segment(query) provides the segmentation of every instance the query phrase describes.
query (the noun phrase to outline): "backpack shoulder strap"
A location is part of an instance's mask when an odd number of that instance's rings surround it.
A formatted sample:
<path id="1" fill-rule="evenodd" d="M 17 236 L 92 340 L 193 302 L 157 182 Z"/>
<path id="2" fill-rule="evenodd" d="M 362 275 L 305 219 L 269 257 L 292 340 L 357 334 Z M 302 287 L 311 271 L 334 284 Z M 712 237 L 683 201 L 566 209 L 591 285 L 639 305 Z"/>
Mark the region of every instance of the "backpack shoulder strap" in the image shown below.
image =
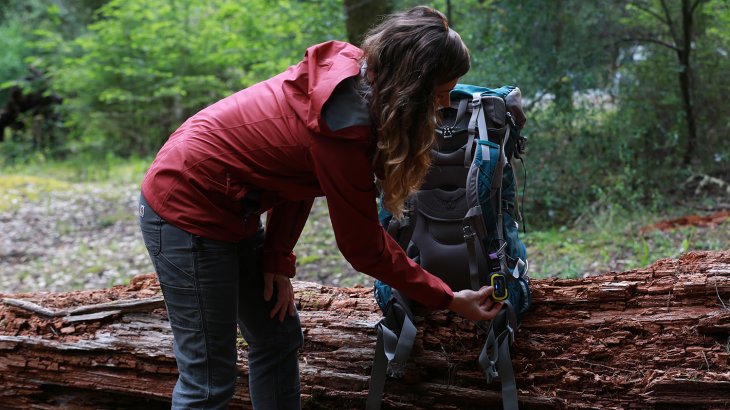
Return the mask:
<path id="1" fill-rule="evenodd" d="M 480 287 L 480 276 L 478 262 L 479 252 L 483 253 L 483 239 L 487 234 L 486 227 L 478 194 L 479 176 L 482 161 L 490 162 L 490 157 L 489 146 L 482 144 L 476 144 L 475 150 L 478 150 L 467 174 L 466 185 L 466 192 L 467 202 L 469 209 L 463 220 L 463 233 L 468 253 L 469 272 L 471 288 L 477 291 Z"/>

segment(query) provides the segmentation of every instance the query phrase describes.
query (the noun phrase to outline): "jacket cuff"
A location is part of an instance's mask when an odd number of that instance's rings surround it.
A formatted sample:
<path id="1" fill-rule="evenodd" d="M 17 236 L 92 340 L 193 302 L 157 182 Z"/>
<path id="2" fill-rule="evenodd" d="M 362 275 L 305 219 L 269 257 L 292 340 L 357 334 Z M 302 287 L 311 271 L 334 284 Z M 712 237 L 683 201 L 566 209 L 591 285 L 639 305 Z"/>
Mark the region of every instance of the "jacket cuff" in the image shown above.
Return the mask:
<path id="1" fill-rule="evenodd" d="M 454 294 L 452 290 L 448 287 L 444 289 L 446 292 L 442 298 L 439 303 L 435 304 L 433 308 L 436 310 L 443 309 L 448 309 L 452 302 L 454 297 Z"/>
<path id="2" fill-rule="evenodd" d="M 263 253 L 262 268 L 264 273 L 272 273 L 285 276 L 291 278 L 295 276 L 296 255 L 292 252 L 288 253 L 289 254 L 268 250 L 270 251 L 264 250 Z"/>

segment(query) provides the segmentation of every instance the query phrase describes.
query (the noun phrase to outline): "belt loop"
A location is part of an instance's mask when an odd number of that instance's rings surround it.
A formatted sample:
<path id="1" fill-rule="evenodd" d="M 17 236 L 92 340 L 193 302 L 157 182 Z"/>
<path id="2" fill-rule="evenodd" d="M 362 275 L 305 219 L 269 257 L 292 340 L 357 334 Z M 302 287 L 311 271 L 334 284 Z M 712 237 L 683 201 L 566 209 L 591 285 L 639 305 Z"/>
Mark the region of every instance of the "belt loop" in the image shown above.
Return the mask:
<path id="1" fill-rule="evenodd" d="M 195 251 L 199 251 L 203 250 L 204 246 L 203 245 L 203 238 L 198 235 L 192 234 L 190 234 L 191 240 L 191 250 L 195 252 Z"/>

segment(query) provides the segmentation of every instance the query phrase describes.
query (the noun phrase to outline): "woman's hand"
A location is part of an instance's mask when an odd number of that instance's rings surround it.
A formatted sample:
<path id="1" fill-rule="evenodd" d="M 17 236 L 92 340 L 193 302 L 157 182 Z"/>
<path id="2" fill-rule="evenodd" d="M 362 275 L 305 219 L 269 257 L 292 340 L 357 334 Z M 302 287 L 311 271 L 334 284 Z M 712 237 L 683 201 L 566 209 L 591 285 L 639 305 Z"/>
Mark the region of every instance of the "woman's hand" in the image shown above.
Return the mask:
<path id="1" fill-rule="evenodd" d="M 475 291 L 467 289 L 454 293 L 454 297 L 449 307 L 450 310 L 470 320 L 491 320 L 498 314 L 503 304 L 495 302 L 491 296 L 493 292 L 493 287 L 482 287 L 479 291 Z"/>
<path id="2" fill-rule="evenodd" d="M 287 313 L 291 316 L 295 315 L 294 293 L 290 279 L 285 276 L 272 273 L 264 273 L 264 300 L 269 301 L 273 295 L 274 288 L 274 284 L 276 285 L 277 295 L 276 303 L 269 316 L 273 318 L 277 315 L 280 322 L 283 321 Z"/>

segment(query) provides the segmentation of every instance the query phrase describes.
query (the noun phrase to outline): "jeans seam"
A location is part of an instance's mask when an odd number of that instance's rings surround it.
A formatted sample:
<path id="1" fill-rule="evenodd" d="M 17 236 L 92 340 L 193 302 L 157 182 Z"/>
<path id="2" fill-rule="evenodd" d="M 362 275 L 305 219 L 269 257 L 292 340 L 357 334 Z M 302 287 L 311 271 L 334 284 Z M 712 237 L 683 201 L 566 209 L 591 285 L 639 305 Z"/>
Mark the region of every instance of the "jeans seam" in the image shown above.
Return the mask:
<path id="1" fill-rule="evenodd" d="M 163 260 L 176 271 L 181 274 L 192 280 L 195 286 L 197 286 L 196 272 L 189 273 L 184 269 L 180 267 L 168 258 L 164 253 L 160 252 L 155 258 L 165 259 Z M 194 270 L 197 268 L 195 267 L 192 269 Z M 196 287 L 196 289 L 196 294 L 198 290 Z"/>
<path id="2" fill-rule="evenodd" d="M 281 387 L 281 384 L 279 380 L 280 372 L 280 364 L 282 360 L 283 356 L 280 351 L 277 354 L 277 359 L 275 373 L 274 382 L 275 380 L 275 386 L 277 386 L 277 390 L 275 395 L 274 393 L 274 404 L 275 404 L 274 408 L 279 409 L 279 402 L 278 397 L 279 399 L 278 389 L 282 388 Z"/>
<path id="3" fill-rule="evenodd" d="M 204 405 L 204 409 L 209 407 L 211 396 L 211 390 L 212 378 L 210 362 L 209 341 L 209 334 L 205 316 L 204 314 L 205 308 L 201 293 L 202 293 L 199 281 L 198 262 L 199 252 L 195 247 L 195 239 L 193 235 L 189 236 L 191 243 L 193 268 L 193 277 L 194 285 L 196 290 L 195 294 L 198 304 L 199 313 L 201 320 L 201 328 L 203 332 L 203 337 L 205 357 L 206 377 L 206 396 Z"/>

